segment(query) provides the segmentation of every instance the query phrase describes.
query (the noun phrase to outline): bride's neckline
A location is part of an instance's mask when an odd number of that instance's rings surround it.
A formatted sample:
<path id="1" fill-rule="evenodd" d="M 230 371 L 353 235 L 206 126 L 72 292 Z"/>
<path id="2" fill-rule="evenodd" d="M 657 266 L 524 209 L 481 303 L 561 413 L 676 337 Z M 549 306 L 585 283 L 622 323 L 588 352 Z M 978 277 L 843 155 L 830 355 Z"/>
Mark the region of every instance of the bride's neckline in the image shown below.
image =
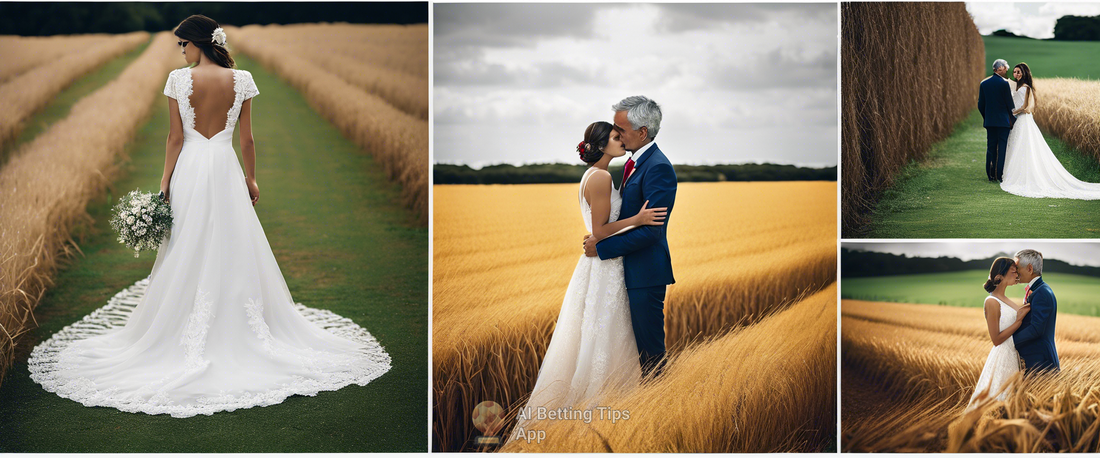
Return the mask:
<path id="1" fill-rule="evenodd" d="M 990 293 L 989 297 L 991 297 L 998 301 L 1000 303 L 1006 306 L 1015 311 L 1016 311 L 1020 310 L 1018 308 L 1014 307 L 1007 302 L 1002 300 L 996 296 Z"/>
<path id="2" fill-rule="evenodd" d="M 236 105 L 236 101 L 234 100 L 227 112 L 225 126 L 222 130 L 214 134 L 209 138 L 199 132 L 195 126 L 190 126 L 192 130 L 196 132 L 199 136 L 208 141 L 212 139 L 216 136 L 228 130 L 230 122 L 230 116 Z M 194 106 L 191 102 L 190 97 L 193 93 L 194 81 L 192 72 L 193 66 L 184 67 L 187 71 L 187 75 L 192 93 L 187 95 L 187 102 L 189 107 L 193 110 Z M 236 99 L 237 91 L 237 74 L 236 69 L 229 68 L 232 74 L 233 80 L 234 81 L 233 86 L 234 98 Z M 195 115 L 192 115 L 191 124 L 195 123 Z"/>

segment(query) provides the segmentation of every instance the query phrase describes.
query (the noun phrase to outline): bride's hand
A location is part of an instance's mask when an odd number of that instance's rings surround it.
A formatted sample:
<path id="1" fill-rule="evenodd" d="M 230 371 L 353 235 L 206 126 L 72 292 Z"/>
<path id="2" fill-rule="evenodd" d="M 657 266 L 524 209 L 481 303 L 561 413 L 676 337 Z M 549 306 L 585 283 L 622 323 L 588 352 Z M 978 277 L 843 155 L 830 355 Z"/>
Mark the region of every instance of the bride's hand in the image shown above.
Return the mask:
<path id="1" fill-rule="evenodd" d="M 636 225 L 663 225 L 666 214 L 667 207 L 662 207 L 646 208 L 649 202 L 648 200 L 644 203 L 642 208 L 636 216 Z"/>
<path id="2" fill-rule="evenodd" d="M 1017 321 L 1021 320 L 1029 313 L 1031 309 L 1030 305 L 1025 303 L 1017 312 Z"/>
<path id="3" fill-rule="evenodd" d="M 254 206 L 258 203 L 259 195 L 259 189 L 257 184 L 255 178 L 246 178 L 246 182 L 248 189 L 252 205 Z"/>
<path id="4" fill-rule="evenodd" d="M 162 183 L 160 187 L 160 191 L 163 195 L 163 201 L 166 203 L 170 203 L 169 198 L 169 185 L 165 183 Z"/>

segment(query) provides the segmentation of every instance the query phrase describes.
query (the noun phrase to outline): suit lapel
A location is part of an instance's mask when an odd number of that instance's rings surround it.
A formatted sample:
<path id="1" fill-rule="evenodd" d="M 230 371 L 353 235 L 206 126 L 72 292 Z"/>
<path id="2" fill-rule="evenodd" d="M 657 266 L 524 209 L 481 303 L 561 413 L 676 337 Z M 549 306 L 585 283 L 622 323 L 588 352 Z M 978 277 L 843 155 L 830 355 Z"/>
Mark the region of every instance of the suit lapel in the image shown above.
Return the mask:
<path id="1" fill-rule="evenodd" d="M 657 145 L 654 143 L 647 152 L 640 157 L 638 161 L 636 161 L 634 165 L 633 170 L 627 178 L 626 182 L 632 181 L 634 177 L 638 174 L 643 164 L 647 162 L 652 156 L 660 151 Z M 625 187 L 626 183 L 621 186 Z"/>

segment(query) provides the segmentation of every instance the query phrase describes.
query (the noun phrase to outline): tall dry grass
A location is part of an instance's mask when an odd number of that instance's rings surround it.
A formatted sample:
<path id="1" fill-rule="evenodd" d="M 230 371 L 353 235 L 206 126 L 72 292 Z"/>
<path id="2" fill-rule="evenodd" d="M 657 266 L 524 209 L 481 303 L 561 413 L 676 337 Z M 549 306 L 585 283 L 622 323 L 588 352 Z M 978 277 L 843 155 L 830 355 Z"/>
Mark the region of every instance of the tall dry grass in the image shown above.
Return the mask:
<path id="1" fill-rule="evenodd" d="M 433 450 L 461 450 L 476 433 L 467 415 L 477 403 L 489 399 L 510 407 L 518 404 L 532 389 L 572 272 L 581 254 L 580 242 L 584 232 L 574 184 L 554 185 L 488 186 L 435 186 L 433 297 Z M 796 298 L 835 281 L 836 224 L 834 196 L 836 183 L 680 183 L 668 237 L 677 281 L 666 295 L 666 343 L 671 353 L 735 327 L 751 324 L 789 304 Z"/>
<path id="2" fill-rule="evenodd" d="M 1097 451 L 1097 430 L 1100 426 L 1100 335 L 1100 318 L 1062 315 L 1055 336 L 1062 367 L 1061 372 L 1022 378 L 1006 402 L 990 402 L 973 413 L 963 414 L 992 345 L 985 330 L 982 309 L 939 306 L 846 301 L 842 302 L 842 353 L 845 367 L 855 371 L 888 394 L 894 405 L 877 406 L 879 414 L 843 424 L 842 449 L 848 451 L 949 451 L 954 452 Z"/>
<path id="3" fill-rule="evenodd" d="M 912 161 L 922 159 L 932 144 L 947 137 L 955 125 L 976 108 L 979 82 L 984 76 L 984 46 L 980 35 L 963 3 L 879 3 L 845 2 L 841 4 L 842 117 L 842 233 L 847 237 L 859 235 L 878 193 L 888 187 L 902 167 Z"/>
<path id="4" fill-rule="evenodd" d="M 1042 129 L 1056 136 L 1080 151 L 1100 160 L 1100 81 L 1063 78 L 1045 78 L 1035 80 L 1037 102 L 1033 114 L 1035 121 Z"/>
<path id="5" fill-rule="evenodd" d="M 43 295 L 60 260 L 80 250 L 69 234 L 75 224 L 91 220 L 85 210 L 87 203 L 106 189 L 117 172 L 116 164 L 125 147 L 147 116 L 163 86 L 165 76 L 178 62 L 174 40 L 169 32 L 158 33 L 145 51 L 114 80 L 77 102 L 68 116 L 19 149 L 10 162 L 0 169 L 0 309 L 0 380 L 12 362 L 19 339 L 36 325 L 32 311 Z"/>
<path id="6" fill-rule="evenodd" d="M 7 35 L 0 36 L 0 56 L 4 57 L 0 62 L 0 84 L 13 77 L 40 65 L 54 61 L 67 54 L 83 51 L 91 47 L 96 47 L 116 39 L 118 35 L 110 34 L 83 34 L 79 35 L 29 36 Z"/>
<path id="7" fill-rule="evenodd" d="M 247 26 L 243 28 L 227 28 L 227 33 L 233 34 L 236 48 L 258 61 L 262 65 L 286 80 L 299 91 L 316 111 L 339 128 L 343 134 L 374 157 L 390 178 L 401 185 L 405 205 L 419 216 L 421 224 L 428 224 L 428 124 L 426 120 L 410 115 L 394 107 L 378 96 L 366 92 L 324 69 L 312 64 L 306 58 L 288 51 L 276 42 L 257 38 L 262 35 L 253 34 L 257 27 Z"/>
<path id="8" fill-rule="evenodd" d="M 616 421 L 541 420 L 527 424 L 527 430 L 545 430 L 545 441 L 512 440 L 501 452 L 658 452 L 681 453 L 704 452 L 741 453 L 783 452 L 821 452 L 820 445 L 836 436 L 836 332 L 836 283 L 752 326 L 743 327 L 689 348 L 671 357 L 664 373 L 633 391 L 614 394 L 601 402 L 600 406 L 629 411 L 629 419 Z"/>
<path id="9" fill-rule="evenodd" d="M 100 37 L 91 37 L 83 42 L 70 40 L 67 44 L 84 47 L 78 52 L 65 54 L 54 60 L 43 62 L 38 66 L 15 77 L 0 86 L 0 150 L 22 131 L 24 121 L 31 115 L 45 106 L 51 99 L 77 79 L 105 63 L 127 52 L 148 41 L 149 33 L 140 31 L 119 35 L 104 42 Z M 22 53 L 18 51 L 12 60 L 17 60 Z M 9 58 L 5 53 L 3 61 Z"/>
<path id="10" fill-rule="evenodd" d="M 277 43 L 287 51 L 299 56 L 372 94 L 376 95 L 404 112 L 422 119 L 428 118 L 428 80 L 426 76 L 427 30 L 422 26 L 370 25 L 350 25 L 346 24 L 328 25 L 301 24 L 288 26 L 274 25 L 261 26 L 251 25 L 239 30 L 245 39 Z M 422 62 L 424 71 L 404 71 L 405 65 L 387 65 L 388 60 L 394 58 Z M 337 49 L 356 49 L 365 55 L 348 54 Z M 386 43 L 385 47 L 378 47 L 376 42 Z"/>

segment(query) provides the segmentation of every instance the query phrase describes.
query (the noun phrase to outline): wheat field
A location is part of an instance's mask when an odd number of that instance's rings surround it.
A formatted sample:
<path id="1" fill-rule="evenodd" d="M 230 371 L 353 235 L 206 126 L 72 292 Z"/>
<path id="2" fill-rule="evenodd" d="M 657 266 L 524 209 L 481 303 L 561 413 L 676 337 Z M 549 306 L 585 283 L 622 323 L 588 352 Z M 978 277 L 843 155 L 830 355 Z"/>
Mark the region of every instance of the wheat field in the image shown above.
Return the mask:
<path id="1" fill-rule="evenodd" d="M 365 79 L 379 79 L 366 73 L 351 78 L 366 67 L 403 63 L 415 68 L 422 60 L 426 64 L 426 26 L 356 25 L 340 24 L 326 25 L 307 24 L 298 26 L 258 25 L 225 28 L 234 38 L 233 45 L 299 90 L 316 111 L 340 129 L 343 134 L 368 153 L 382 166 L 390 179 L 400 184 L 405 204 L 425 226 L 428 222 L 428 122 L 418 114 L 414 115 L 400 109 L 384 97 L 393 95 L 388 89 L 364 83 Z M 423 113 L 427 110 L 427 81 L 411 74 L 402 81 L 389 80 L 394 84 L 400 84 L 406 93 L 418 94 L 416 103 L 423 103 Z M 331 66 L 353 60 L 325 57 L 347 47 L 370 49 L 355 57 L 361 65 L 335 72 L 330 70 Z M 310 47 L 282 44 L 304 40 Z M 385 72 L 393 80 L 393 72 Z M 383 41 L 383 45 L 368 39 Z"/>
<path id="2" fill-rule="evenodd" d="M 1055 339 L 1062 370 L 1056 374 L 1043 374 L 1016 380 L 1017 388 L 1005 402 L 990 402 L 969 414 L 963 414 L 991 347 L 981 308 L 905 304 L 843 300 L 841 305 L 842 323 L 841 349 L 844 371 L 857 374 L 866 384 L 842 384 L 842 411 L 869 411 L 875 413 L 842 419 L 842 450 L 865 452 L 1094 452 L 1098 451 L 1098 431 L 1100 427 L 1100 318 L 1060 314 Z M 865 401 L 880 396 L 877 402 Z"/>
<path id="3" fill-rule="evenodd" d="M 475 433 L 468 414 L 478 402 L 489 399 L 507 406 L 518 406 L 533 386 L 574 266 L 582 254 L 581 243 L 585 231 L 579 208 L 576 184 L 546 185 L 459 185 L 434 187 L 433 318 L 433 450 L 457 451 L 466 448 Z M 836 281 L 836 182 L 770 182 L 766 183 L 681 183 L 667 232 L 677 284 L 670 286 L 666 298 L 666 341 L 670 355 L 741 326 L 751 325 Z M 735 448 L 731 442 L 718 449 Z"/>
<path id="4" fill-rule="evenodd" d="M 1035 79 L 1036 108 L 1033 116 L 1037 124 L 1048 133 L 1056 136 L 1080 151 L 1100 161 L 1100 81 L 1065 78 Z"/>

